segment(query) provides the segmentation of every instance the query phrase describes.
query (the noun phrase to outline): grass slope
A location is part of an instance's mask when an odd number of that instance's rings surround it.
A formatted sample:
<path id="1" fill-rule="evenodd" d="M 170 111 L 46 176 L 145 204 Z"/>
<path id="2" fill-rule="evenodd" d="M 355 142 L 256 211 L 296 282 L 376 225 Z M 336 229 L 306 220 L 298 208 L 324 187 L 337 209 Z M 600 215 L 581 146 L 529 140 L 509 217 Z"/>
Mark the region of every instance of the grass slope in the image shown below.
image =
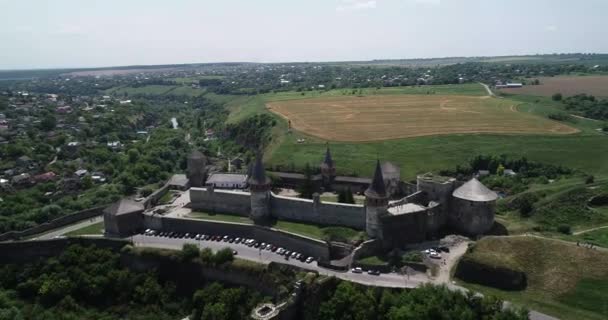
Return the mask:
<path id="1" fill-rule="evenodd" d="M 559 241 L 520 236 L 521 237 L 487 237 L 477 242 L 473 250 L 465 255 L 464 259 L 470 259 L 487 265 L 502 266 L 525 272 L 528 278 L 528 287 L 520 292 L 509 292 L 477 285 L 462 283 L 466 287 L 487 294 L 494 294 L 506 300 L 525 305 L 530 308 L 556 316 L 562 319 L 606 319 L 608 315 L 608 296 L 605 291 L 608 280 L 608 252 L 588 249 L 576 246 L 576 244 Z"/>
<path id="2" fill-rule="evenodd" d="M 66 236 L 71 236 L 90 235 L 96 235 L 103 234 L 104 230 L 104 224 L 103 222 L 99 222 L 73 231 L 66 233 Z"/>

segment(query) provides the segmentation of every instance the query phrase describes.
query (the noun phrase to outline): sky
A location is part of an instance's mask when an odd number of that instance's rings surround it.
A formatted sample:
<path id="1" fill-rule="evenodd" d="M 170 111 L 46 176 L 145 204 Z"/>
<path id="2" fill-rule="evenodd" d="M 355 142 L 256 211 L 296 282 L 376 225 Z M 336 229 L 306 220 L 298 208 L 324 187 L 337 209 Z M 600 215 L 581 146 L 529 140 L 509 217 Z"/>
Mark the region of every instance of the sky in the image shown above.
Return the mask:
<path id="1" fill-rule="evenodd" d="M 4 0 L 0 0 L 0 69 L 91 67 L 240 61 L 257 62 L 334 61 L 422 58 L 460 56 L 481 56 L 584 52 L 608 53 L 608 0 L 216 0 Z"/>

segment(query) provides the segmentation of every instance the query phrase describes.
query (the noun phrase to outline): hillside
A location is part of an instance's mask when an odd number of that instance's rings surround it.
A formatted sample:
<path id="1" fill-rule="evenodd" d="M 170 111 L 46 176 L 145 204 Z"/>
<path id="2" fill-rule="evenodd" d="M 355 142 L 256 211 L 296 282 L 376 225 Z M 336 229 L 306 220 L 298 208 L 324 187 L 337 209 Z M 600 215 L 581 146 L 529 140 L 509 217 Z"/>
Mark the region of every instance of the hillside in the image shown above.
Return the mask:
<path id="1" fill-rule="evenodd" d="M 527 288 L 522 291 L 505 291 L 474 284 L 462 283 L 466 287 L 487 294 L 493 294 L 510 301 L 565 319 L 605 319 L 608 315 L 608 297 L 605 293 L 608 288 L 608 252 L 602 249 L 596 250 L 580 247 L 574 243 L 524 236 L 515 237 L 486 237 L 479 241 L 465 255 L 463 259 L 494 267 L 505 267 L 512 270 L 525 272 L 527 279 Z"/>

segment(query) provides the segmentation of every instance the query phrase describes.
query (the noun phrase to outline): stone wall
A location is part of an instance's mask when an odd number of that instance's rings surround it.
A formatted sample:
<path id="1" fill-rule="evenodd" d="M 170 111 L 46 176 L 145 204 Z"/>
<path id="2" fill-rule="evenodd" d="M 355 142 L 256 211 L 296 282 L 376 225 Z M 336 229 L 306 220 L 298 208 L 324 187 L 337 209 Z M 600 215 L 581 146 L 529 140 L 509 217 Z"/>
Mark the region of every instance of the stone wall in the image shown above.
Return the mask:
<path id="1" fill-rule="evenodd" d="M 156 205 L 161 198 L 170 190 L 170 185 L 168 181 L 163 185 L 163 186 L 155 191 L 147 197 L 146 197 L 144 201 L 142 202 L 145 208 L 147 209 Z"/>
<path id="2" fill-rule="evenodd" d="M 495 201 L 484 202 L 476 201 L 471 201 L 457 198 L 453 198 L 451 204 L 451 211 L 448 217 L 450 223 L 450 227 L 461 233 L 474 236 L 482 234 L 490 230 L 494 223 Z"/>
<path id="3" fill-rule="evenodd" d="M 31 228 L 20 231 L 10 231 L 0 235 L 0 241 L 13 240 L 31 236 L 71 224 L 102 215 L 106 206 L 99 206 L 70 214 L 50 221 Z"/>
<path id="4" fill-rule="evenodd" d="M 525 273 L 518 271 L 502 267 L 496 267 L 482 264 L 465 257 L 460 260 L 455 273 L 455 277 L 467 282 L 479 284 L 505 290 L 522 290 L 526 288 L 527 284 L 527 278 Z"/>
<path id="5" fill-rule="evenodd" d="M 353 204 L 333 203 L 319 202 L 316 212 L 319 217 L 321 224 L 344 226 L 362 230 L 365 229 L 366 218 L 365 213 L 365 208 L 363 205 Z"/>
<path id="6" fill-rule="evenodd" d="M 211 187 L 206 188 L 191 188 L 190 191 L 191 208 L 197 210 L 201 210 L 212 213 L 224 213 L 235 214 L 248 217 L 251 209 L 250 194 L 251 193 L 239 191 L 223 190 L 218 190 Z"/>
<path id="7" fill-rule="evenodd" d="M 270 203 L 272 216 L 280 219 L 315 223 L 319 223 L 320 219 L 318 214 L 313 207 L 313 200 L 290 197 L 280 196 L 271 193 L 271 199 Z"/>
<path id="8" fill-rule="evenodd" d="M 364 242 L 358 247 L 353 250 L 352 257 L 354 261 L 361 259 L 381 253 L 382 247 L 380 241 L 376 239 L 372 239 Z"/>
<path id="9" fill-rule="evenodd" d="M 365 210 L 363 205 L 335 203 L 331 202 L 322 202 L 317 195 L 314 200 L 280 196 L 271 193 L 271 215 L 276 218 L 280 219 L 327 225 L 331 225 L 344 226 L 362 230 L 365 229 Z"/>
<path id="10" fill-rule="evenodd" d="M 212 235 L 229 235 L 235 237 L 248 238 L 252 238 L 262 242 L 270 243 L 287 248 L 315 258 L 321 260 L 329 261 L 330 257 L 330 252 L 328 244 L 322 241 L 267 227 L 237 223 L 233 223 L 179 218 L 173 218 L 158 216 L 148 215 L 144 220 L 145 228 L 153 228 L 157 230 L 172 231 L 186 233 L 198 233 Z"/>

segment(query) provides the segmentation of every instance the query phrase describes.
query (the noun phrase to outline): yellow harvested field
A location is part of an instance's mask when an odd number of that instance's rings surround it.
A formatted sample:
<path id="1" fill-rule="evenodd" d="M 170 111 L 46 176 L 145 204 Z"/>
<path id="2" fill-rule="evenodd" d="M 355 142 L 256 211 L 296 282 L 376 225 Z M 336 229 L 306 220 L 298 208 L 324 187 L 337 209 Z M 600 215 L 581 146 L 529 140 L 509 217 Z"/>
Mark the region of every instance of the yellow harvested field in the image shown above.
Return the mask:
<path id="1" fill-rule="evenodd" d="M 467 133 L 553 134 L 571 134 L 579 131 L 564 124 L 517 110 L 516 102 L 505 99 L 484 97 L 449 95 L 380 95 L 359 97 L 350 96 L 287 100 L 267 103 L 267 109 L 291 121 L 291 125 L 294 129 L 323 139 L 335 141 L 371 141 L 433 135 Z"/>

